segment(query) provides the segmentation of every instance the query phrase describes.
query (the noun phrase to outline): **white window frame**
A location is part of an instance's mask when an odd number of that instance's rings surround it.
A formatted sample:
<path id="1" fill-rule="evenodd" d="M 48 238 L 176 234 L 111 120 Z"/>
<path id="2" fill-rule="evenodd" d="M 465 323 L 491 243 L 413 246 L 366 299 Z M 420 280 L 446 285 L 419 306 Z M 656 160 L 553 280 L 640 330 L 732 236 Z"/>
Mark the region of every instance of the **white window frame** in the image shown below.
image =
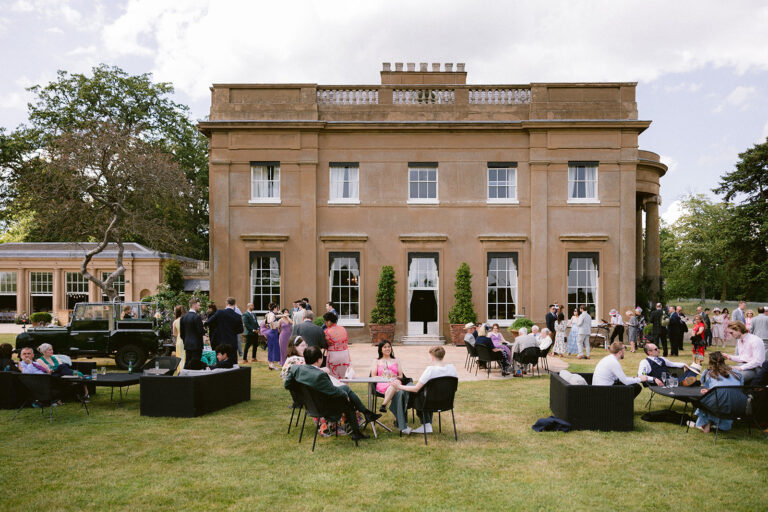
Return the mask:
<path id="1" fill-rule="evenodd" d="M 600 203 L 599 194 L 599 166 L 598 162 L 569 162 L 568 167 L 568 176 L 567 187 L 568 203 L 577 204 L 593 204 Z M 594 197 L 586 197 L 582 198 L 572 197 L 572 183 L 576 180 L 571 176 L 579 167 L 590 168 L 594 168 Z M 584 183 L 589 183 L 593 180 L 586 180 L 585 178 Z"/>
<path id="2" fill-rule="evenodd" d="M 17 272 L 13 271 L 4 271 L 0 273 L 0 295 L 7 296 L 16 296 L 18 289 L 17 276 Z"/>
<path id="3" fill-rule="evenodd" d="M 29 273 L 30 281 L 30 296 L 53 296 L 53 272 L 41 271 L 32 271 Z M 40 291 L 43 287 L 47 288 L 50 285 L 50 292 L 44 291 Z"/>
<path id="4" fill-rule="evenodd" d="M 407 191 L 408 197 L 407 204 L 439 204 L 439 172 L 437 164 L 409 164 L 408 171 L 408 187 Z M 411 184 L 412 183 L 411 176 L 411 171 L 420 171 L 423 170 L 435 170 L 435 198 L 412 198 L 410 194 Z M 417 179 L 418 184 L 422 182 Z M 424 183 L 431 183 L 429 180 Z"/>
<path id="5" fill-rule="evenodd" d="M 254 303 L 255 307 L 254 311 L 258 314 L 264 316 L 268 313 L 268 309 L 261 309 L 260 306 L 265 302 L 262 300 L 256 300 L 256 279 L 260 281 L 266 278 L 269 280 L 269 285 L 258 284 L 259 292 L 258 297 L 272 297 L 276 294 L 272 292 L 277 289 L 278 305 L 282 299 L 282 270 L 281 251 L 268 251 L 251 251 L 249 254 L 249 281 L 250 301 Z M 270 267 L 253 267 L 253 257 L 258 258 L 270 258 Z M 271 263 L 271 258 L 275 259 L 277 266 L 277 284 L 273 285 L 271 281 L 272 268 Z M 267 289 L 268 293 L 260 293 Z M 268 304 L 271 300 L 266 301 Z"/>
<path id="6" fill-rule="evenodd" d="M 339 314 L 338 325 L 353 327 L 363 327 L 365 324 L 360 320 L 361 302 L 361 259 L 360 252 L 356 251 L 345 251 L 335 252 L 329 252 L 329 301 L 333 303 Z M 333 282 L 333 255 L 340 255 L 336 257 L 357 260 L 357 299 L 358 313 L 357 317 L 348 316 L 343 318 L 341 315 L 341 302 L 333 299 L 333 291 L 334 287 Z M 347 288 L 351 289 L 355 286 L 348 286 Z M 348 300 L 347 304 L 353 303 Z"/>
<path id="7" fill-rule="evenodd" d="M 520 310 L 519 299 L 519 284 L 520 280 L 519 269 L 520 264 L 519 262 L 520 254 L 516 251 L 502 251 L 498 252 L 491 252 L 487 253 L 485 266 L 486 274 L 486 286 L 485 293 L 486 311 L 489 317 L 488 324 L 498 323 L 500 327 L 508 327 L 514 323 L 515 318 L 507 319 L 494 319 L 490 318 L 490 303 L 488 302 L 489 288 L 489 270 L 488 268 L 491 258 L 496 257 L 499 259 L 511 259 L 516 266 L 515 273 L 514 295 L 513 304 L 515 305 L 516 315 L 518 315 Z M 497 284 L 495 288 L 500 288 Z M 500 304 L 497 299 L 496 304 Z"/>
<path id="8" fill-rule="evenodd" d="M 486 188 L 487 204 L 519 204 L 517 192 L 517 163 L 498 163 L 500 164 L 488 163 L 486 173 L 487 184 Z M 491 181 L 490 178 L 491 170 L 506 170 L 509 178 L 509 173 L 512 173 L 512 179 L 507 180 L 507 187 L 514 187 L 514 196 L 505 198 L 490 198 Z M 498 187 L 500 185 L 494 185 Z"/>
<path id="9" fill-rule="evenodd" d="M 116 278 L 113 285 L 121 302 L 125 302 L 125 274 L 122 274 Z M 102 282 L 106 281 L 111 272 L 101 271 L 101 278 Z M 102 298 L 106 303 L 107 295 L 102 288 Z"/>
<path id="10" fill-rule="evenodd" d="M 566 302 L 568 310 L 568 314 L 571 315 L 574 309 L 578 309 L 584 302 L 573 303 L 569 301 L 572 290 L 577 294 L 578 301 L 578 290 L 582 288 L 587 288 L 586 285 L 580 284 L 579 273 L 594 272 L 594 281 L 593 296 L 594 302 L 588 302 L 585 304 L 593 304 L 595 309 L 593 319 L 593 326 L 600 315 L 600 253 L 597 251 L 568 251 L 566 254 L 566 261 L 568 266 L 566 269 Z M 570 285 L 570 263 L 572 258 L 587 259 L 590 257 L 594 257 L 595 266 L 594 270 L 575 268 L 576 285 Z"/>
<path id="11" fill-rule="evenodd" d="M 250 187 L 250 204 L 281 204 L 281 172 L 279 162 L 251 162 Z M 273 183 L 273 191 L 276 186 L 276 195 L 270 196 L 259 196 L 255 195 L 255 184 L 258 182 Z M 273 179 L 256 179 L 255 172 L 268 172 L 269 167 L 273 168 Z"/>
<path id="12" fill-rule="evenodd" d="M 329 197 L 328 204 L 359 204 L 359 163 L 335 163 L 331 162 L 329 166 Z M 347 198 L 341 197 L 334 197 L 335 182 L 334 181 L 334 171 L 342 171 L 346 169 L 351 175 L 354 171 L 354 179 L 349 180 L 349 187 L 352 197 Z M 340 182 L 344 183 L 343 178 Z"/>
<path id="13" fill-rule="evenodd" d="M 66 295 L 74 295 L 89 294 L 89 280 L 85 279 L 80 272 L 73 272 L 67 271 L 65 275 L 65 285 Z M 78 289 L 72 290 L 70 289 L 71 285 Z"/>

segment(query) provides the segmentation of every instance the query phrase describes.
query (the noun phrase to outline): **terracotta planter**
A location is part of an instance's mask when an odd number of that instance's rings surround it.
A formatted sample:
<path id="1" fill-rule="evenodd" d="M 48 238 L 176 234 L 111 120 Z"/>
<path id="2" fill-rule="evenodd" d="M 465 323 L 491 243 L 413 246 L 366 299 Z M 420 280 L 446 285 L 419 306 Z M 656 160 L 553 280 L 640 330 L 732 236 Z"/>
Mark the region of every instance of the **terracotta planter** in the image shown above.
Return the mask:
<path id="1" fill-rule="evenodd" d="M 512 339 L 516 338 L 519 334 L 519 332 L 520 331 L 516 330 L 509 329 L 508 332 L 510 332 L 512 335 Z"/>
<path id="2" fill-rule="evenodd" d="M 450 324 L 451 342 L 456 346 L 465 346 L 464 338 L 466 331 L 464 324 Z"/>
<path id="3" fill-rule="evenodd" d="M 389 342 L 394 343 L 395 324 L 370 324 L 369 328 L 371 337 L 371 341 L 372 345 L 378 345 L 381 341 L 386 340 L 391 341 Z"/>

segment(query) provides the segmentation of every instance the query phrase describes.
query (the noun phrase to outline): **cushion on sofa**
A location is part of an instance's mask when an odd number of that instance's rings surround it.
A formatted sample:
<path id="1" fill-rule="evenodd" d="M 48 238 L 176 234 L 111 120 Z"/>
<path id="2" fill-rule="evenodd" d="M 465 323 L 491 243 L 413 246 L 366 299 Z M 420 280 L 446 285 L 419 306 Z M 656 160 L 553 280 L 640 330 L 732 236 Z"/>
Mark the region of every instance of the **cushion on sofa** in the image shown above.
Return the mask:
<path id="1" fill-rule="evenodd" d="M 571 385 L 588 385 L 588 382 L 581 375 L 569 372 L 568 370 L 563 370 L 559 372 L 561 378 Z"/>

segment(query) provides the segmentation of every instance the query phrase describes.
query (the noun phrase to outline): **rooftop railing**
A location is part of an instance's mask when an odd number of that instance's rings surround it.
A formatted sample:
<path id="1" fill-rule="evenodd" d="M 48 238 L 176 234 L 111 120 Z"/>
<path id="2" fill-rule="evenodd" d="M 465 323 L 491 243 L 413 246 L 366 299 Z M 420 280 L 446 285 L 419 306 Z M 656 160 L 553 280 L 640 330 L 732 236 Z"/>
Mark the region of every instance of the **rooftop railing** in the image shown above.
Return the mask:
<path id="1" fill-rule="evenodd" d="M 459 104 L 482 105 L 515 105 L 531 103 L 531 87 L 511 86 L 459 86 L 400 85 L 383 87 L 377 86 L 317 86 L 317 104 L 322 105 L 337 105 L 341 106 L 358 105 L 371 105 L 390 104 L 389 98 L 391 93 L 391 104 L 398 105 L 450 105 Z M 467 92 L 458 96 L 457 91 Z"/>

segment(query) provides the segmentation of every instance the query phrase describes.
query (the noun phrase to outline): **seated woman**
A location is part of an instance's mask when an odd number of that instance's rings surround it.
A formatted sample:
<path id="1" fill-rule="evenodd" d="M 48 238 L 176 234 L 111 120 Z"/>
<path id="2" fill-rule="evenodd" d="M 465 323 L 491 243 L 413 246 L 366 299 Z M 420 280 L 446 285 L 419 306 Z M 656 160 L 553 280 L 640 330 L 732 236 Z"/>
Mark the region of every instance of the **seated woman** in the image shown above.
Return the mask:
<path id="1" fill-rule="evenodd" d="M 38 347 L 38 351 L 43 355 L 36 362 L 40 364 L 48 369 L 48 373 L 58 376 L 68 376 L 73 375 L 74 372 L 69 364 L 62 362 L 53 354 L 53 346 L 47 343 L 43 343 Z M 90 398 L 87 386 L 84 383 L 82 399 L 87 400 Z"/>
<path id="2" fill-rule="evenodd" d="M 416 393 L 420 391 L 424 385 L 432 379 L 449 376 L 452 377 L 458 377 L 456 369 L 454 365 L 444 363 L 445 349 L 440 346 L 434 346 L 429 349 L 432 364 L 426 368 L 415 384 L 411 385 L 403 385 L 398 379 L 394 378 L 390 381 L 391 385 L 399 391 L 411 393 Z M 432 428 L 431 424 L 432 418 L 432 413 L 424 413 L 419 415 L 422 423 L 420 427 L 412 431 L 407 426 L 407 417 L 405 407 L 407 404 L 407 395 L 406 399 L 403 403 L 393 398 L 391 409 L 398 419 L 398 426 L 403 434 L 416 433 L 432 433 Z"/>
<path id="3" fill-rule="evenodd" d="M 508 359 L 511 359 L 511 353 L 509 347 L 505 344 L 507 343 L 503 335 L 500 331 L 500 327 L 498 323 L 494 323 L 491 330 L 490 338 L 495 348 L 500 349 L 506 353 Z"/>
<path id="4" fill-rule="evenodd" d="M 723 386 L 738 386 L 743 385 L 743 379 L 741 373 L 728 366 L 725 359 L 719 350 L 709 355 L 709 367 L 701 376 L 701 392 L 704 397 L 701 402 L 710 408 L 718 407 L 722 412 L 746 408 L 746 396 L 739 390 L 734 394 L 719 393 L 716 401 L 706 396 L 710 389 Z M 720 430 L 730 430 L 732 426 L 732 420 L 726 419 L 720 419 L 707 413 L 699 408 L 694 412 L 697 416 L 695 426 L 707 434 L 713 424 Z M 743 398 L 744 404 L 739 403 Z"/>
<path id="5" fill-rule="evenodd" d="M 16 362 L 12 358 L 12 353 L 13 347 L 9 344 L 5 343 L 0 345 L 0 371 L 15 372 L 17 373 L 20 372 L 19 368 Z"/>
<path id="6" fill-rule="evenodd" d="M 294 336 L 289 341 L 286 353 L 286 359 L 281 369 L 281 377 L 284 383 L 285 382 L 290 368 L 295 365 L 301 365 L 305 364 L 304 355 L 303 357 L 304 351 L 307 347 L 307 344 L 301 336 Z"/>
<path id="7" fill-rule="evenodd" d="M 370 376 L 383 377 L 389 379 L 396 377 L 401 379 L 403 376 L 399 362 L 394 356 L 391 342 L 387 340 L 383 340 L 378 345 L 378 358 L 373 364 L 370 371 Z M 385 413 L 394 396 L 397 391 L 388 383 L 377 383 L 375 387 L 377 392 L 384 395 L 384 399 L 379 410 L 380 412 Z"/>
<path id="8" fill-rule="evenodd" d="M 486 346 L 494 352 L 498 352 L 501 353 L 501 360 L 499 363 L 502 369 L 501 376 L 505 376 L 509 374 L 510 361 L 511 361 L 509 356 L 510 350 L 507 346 L 498 342 L 494 343 L 492 339 L 487 336 L 487 331 L 485 325 L 480 325 L 477 330 L 478 334 L 476 341 L 475 346 Z M 485 368 L 484 364 L 479 368 Z"/>

